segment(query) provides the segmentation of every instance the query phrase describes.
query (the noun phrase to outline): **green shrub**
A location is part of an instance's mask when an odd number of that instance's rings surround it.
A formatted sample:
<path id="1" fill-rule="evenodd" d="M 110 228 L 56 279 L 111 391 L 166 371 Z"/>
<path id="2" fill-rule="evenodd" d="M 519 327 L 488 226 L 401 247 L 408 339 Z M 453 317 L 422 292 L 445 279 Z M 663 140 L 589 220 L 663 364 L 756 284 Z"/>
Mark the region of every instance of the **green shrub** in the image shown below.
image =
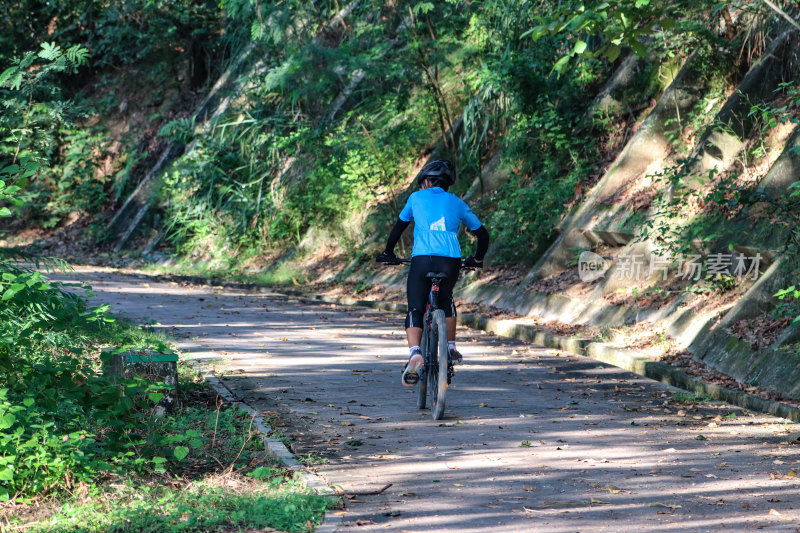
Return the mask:
<path id="1" fill-rule="evenodd" d="M 111 381 L 101 373 L 99 358 L 92 344 L 103 340 L 121 342 L 134 339 L 119 336 L 119 328 L 106 313 L 107 305 L 89 310 L 81 298 L 48 281 L 40 272 L 22 270 L 6 259 L 0 262 L 0 405 L 0 500 L 38 495 L 92 481 L 111 469 L 111 460 L 120 468 L 129 468 L 134 458 L 126 454 L 141 445 L 149 427 L 143 414 L 152 409 L 147 393 L 156 393 L 162 387 L 139 380 Z"/>

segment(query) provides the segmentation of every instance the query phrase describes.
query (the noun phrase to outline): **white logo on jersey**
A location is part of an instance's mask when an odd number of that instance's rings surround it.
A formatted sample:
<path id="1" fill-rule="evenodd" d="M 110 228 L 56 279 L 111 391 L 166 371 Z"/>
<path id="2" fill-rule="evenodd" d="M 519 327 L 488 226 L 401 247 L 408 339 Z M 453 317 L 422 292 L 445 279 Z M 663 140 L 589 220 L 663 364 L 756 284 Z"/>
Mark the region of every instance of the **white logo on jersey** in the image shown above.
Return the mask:
<path id="1" fill-rule="evenodd" d="M 444 216 L 438 220 L 434 222 L 431 224 L 429 229 L 432 231 L 446 231 L 445 218 Z"/>

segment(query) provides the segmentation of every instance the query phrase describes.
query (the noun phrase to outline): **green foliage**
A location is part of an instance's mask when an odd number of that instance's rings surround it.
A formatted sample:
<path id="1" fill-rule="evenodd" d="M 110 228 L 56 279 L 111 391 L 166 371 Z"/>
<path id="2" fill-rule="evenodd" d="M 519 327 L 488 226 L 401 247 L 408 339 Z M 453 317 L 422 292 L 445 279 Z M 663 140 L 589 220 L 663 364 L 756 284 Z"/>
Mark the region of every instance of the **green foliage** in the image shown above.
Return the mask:
<path id="1" fill-rule="evenodd" d="M 88 63 L 89 51 L 79 45 L 72 46 L 65 50 L 55 43 L 46 42 L 41 44 L 41 48 L 37 53 L 29 52 L 21 59 L 14 60 L 11 65 L 0 74 L 0 87 L 7 87 L 13 90 L 21 90 L 26 97 L 31 94 L 34 87 L 48 77 L 53 72 L 63 72 L 76 73 L 79 67 Z M 34 68 L 30 68 L 38 58 L 43 61 Z"/>
<path id="2" fill-rule="evenodd" d="M 493 237 L 500 242 L 496 260 L 510 262 L 523 262 L 528 261 L 544 250 L 549 243 L 551 232 L 564 210 L 563 203 L 569 200 L 580 177 L 586 173 L 586 168 L 578 167 L 565 176 L 529 175 L 513 175 L 508 181 L 489 197 L 488 202 L 496 204 L 496 210 L 491 212 L 486 225 L 493 228 Z"/>
<path id="3" fill-rule="evenodd" d="M 751 104 L 747 115 L 735 129 L 730 124 L 712 123 L 705 119 L 708 126 L 741 138 L 755 149 L 742 149 L 740 165 L 721 174 L 715 167 L 701 172 L 697 156 L 674 159 L 674 164 L 651 176 L 658 185 L 658 190 L 664 191 L 655 204 L 656 216 L 645 222 L 638 239 L 652 238 L 659 242 L 665 251 L 675 257 L 688 254 L 696 242 L 711 243 L 721 236 L 722 224 L 739 213 L 742 207 L 764 202 L 770 205 L 769 213 L 775 223 L 791 228 L 795 226 L 797 200 L 792 193 L 793 186 L 781 200 L 770 199 L 752 183 L 739 181 L 740 174 L 766 154 L 763 148 L 764 139 L 780 122 L 797 122 L 796 111 L 800 100 L 797 96 L 797 89 L 790 84 L 780 84 L 778 99 L 785 104 L 778 108 L 769 102 Z M 687 210 L 690 206 L 699 212 L 687 219 Z M 788 238 L 793 242 L 795 232 L 790 229 Z M 718 89 L 711 89 L 710 94 L 717 94 Z M 703 114 L 695 109 L 693 114 Z M 688 127 L 696 130 L 697 125 Z"/>
<path id="4" fill-rule="evenodd" d="M 181 253 L 209 256 L 218 249 L 220 259 L 236 260 L 227 250 L 248 256 L 251 250 L 280 250 L 298 244 L 311 226 L 330 228 L 341 245 L 359 245 L 374 228 L 393 222 L 403 199 L 394 190 L 412 167 L 415 157 L 438 139 L 459 163 L 460 185 L 479 175 L 487 157 L 500 149 L 516 171 L 510 182 L 483 204 L 493 212 L 487 221 L 501 244 L 502 259 L 527 260 L 545 244 L 554 225 L 597 152 L 595 144 L 579 141 L 572 131 L 587 108 L 585 94 L 609 72 L 599 60 L 586 60 L 565 79 L 558 80 L 548 72 L 566 39 L 556 36 L 540 40 L 533 48 L 521 35 L 536 11 L 520 1 L 511 7 L 492 2 L 476 10 L 455 2 L 433 12 L 422 4 L 413 5 L 407 22 L 399 12 L 384 11 L 387 24 L 371 24 L 370 5 L 358 6 L 365 11 L 353 15 L 352 35 L 340 36 L 336 48 L 321 47 L 318 43 L 271 49 L 274 63 L 242 99 L 244 105 L 218 121 L 212 135 L 198 141 L 198 148 L 176 164 L 167 178 L 162 200 L 168 203 L 169 234 Z M 362 69 L 372 83 L 358 87 L 358 96 L 348 93 L 347 85 Z M 450 131 L 457 110 L 463 109 L 463 132 L 456 145 Z M 341 95 L 348 97 L 344 110 L 334 106 Z M 467 65 L 474 67 L 466 78 L 456 73 Z M 386 46 L 391 37 L 400 45 Z M 493 33 L 497 40 L 483 38 Z"/>
<path id="5" fill-rule="evenodd" d="M 202 446 L 201 431 L 179 429 L 192 420 L 190 415 L 180 419 L 168 418 L 153 424 L 152 407 L 163 395 L 161 385 L 139 380 L 113 380 L 103 374 L 93 345 L 104 342 L 119 345 L 115 352 L 125 351 L 143 343 L 162 351 L 167 348 L 155 337 L 118 323 L 108 315 L 108 305 L 89 309 L 78 295 L 64 291 L 60 284 L 49 282 L 40 272 L 23 270 L 6 259 L 0 262 L 0 423 L 0 500 L 30 497 L 73 487 L 80 483 L 90 484 L 110 472 L 160 470 L 157 458 L 170 449 L 174 462 L 185 458 L 190 447 Z"/>
<path id="6" fill-rule="evenodd" d="M 696 404 L 710 401 L 710 398 L 706 395 L 701 393 L 681 392 L 676 392 L 678 393 L 673 393 L 672 400 L 678 403 Z"/>
<path id="7" fill-rule="evenodd" d="M 108 313 L 108 305 L 89 309 L 84 300 L 58 283 L 51 283 L 41 272 L 21 267 L 8 252 L 0 255 L 0 501 L 30 498 L 85 484 L 113 471 L 144 470 L 148 447 L 159 430 L 148 419 L 152 406 L 147 395 L 158 395 L 162 386 L 138 380 L 111 380 L 102 374 L 94 345 L 106 342 L 125 350 L 156 339 L 138 333 L 134 328 L 119 325 Z M 43 125 L 30 119 L 33 96 L 50 73 L 73 71 L 84 61 L 86 56 L 78 46 L 64 50 L 48 43 L 37 56 L 44 62 L 33 70 L 32 54 L 14 64 L 4 75 L 4 84 L 12 89 L 8 95 L 28 101 L 22 130 L 12 130 L 11 142 L 16 144 L 11 161 L 0 170 L 0 201 L 18 209 L 24 207 L 24 186 L 29 179 L 43 172 L 44 148 L 29 139 L 36 139 Z M 0 216 L 9 217 L 14 213 L 7 207 L 1 207 Z M 162 342 L 156 342 L 155 350 L 167 349 Z M 175 448 L 175 459 L 184 454 L 182 449 Z"/>
<path id="8" fill-rule="evenodd" d="M 177 141 L 183 144 L 188 143 L 194 135 L 195 123 L 195 117 L 185 117 L 165 124 L 159 131 L 158 135 L 168 139 Z"/>
<path id="9" fill-rule="evenodd" d="M 697 157 L 678 158 L 673 165 L 652 176 L 658 190 L 663 191 L 654 204 L 653 215 L 640 228 L 638 239 L 649 239 L 657 244 L 666 255 L 674 257 L 687 256 L 701 249 L 718 249 L 721 236 L 731 239 L 729 227 L 732 220 L 740 227 L 743 221 L 742 213 L 748 217 L 747 226 L 769 227 L 770 237 L 777 236 L 772 245 L 781 250 L 786 270 L 796 272 L 800 237 L 797 218 L 800 181 L 791 185 L 782 197 L 776 198 L 766 193 L 756 181 L 740 179 L 742 172 L 747 171 L 767 154 L 764 141 L 779 123 L 796 123 L 800 101 L 795 83 L 781 83 L 773 100 L 751 104 L 746 116 L 732 119 L 740 122 L 733 124 L 710 123 L 709 127 L 740 137 L 745 143 L 736 165 L 722 173 L 714 167 L 704 171 Z M 724 292 L 734 287 L 737 281 L 734 276 L 718 274 L 686 288 L 693 293 Z M 793 286 L 773 295 L 779 300 L 774 312 L 777 317 L 797 317 L 800 311 Z M 785 155 L 794 158 L 795 149 L 790 147 Z M 733 252 L 735 242 L 728 242 L 728 252 Z"/>
<path id="10" fill-rule="evenodd" d="M 219 120 L 209 136 L 198 140 L 198 148 L 177 163 L 167 177 L 163 197 L 169 204 L 167 211 L 171 238 L 183 253 L 232 249 L 245 256 L 255 251 L 277 251 L 299 243 L 310 226 L 333 227 L 341 244 L 361 243 L 371 225 L 389 223 L 400 209 L 398 194 L 394 191 L 417 157 L 448 126 L 439 119 L 457 96 L 441 92 L 445 80 L 435 65 L 447 65 L 448 55 L 458 51 L 458 29 L 464 18 L 453 6 L 431 12 L 417 5 L 413 26 L 403 26 L 403 14 L 370 1 L 358 6 L 351 31 L 338 38 L 336 47 L 322 46 L 319 40 L 275 44 L 263 40 L 260 45 L 275 62 L 249 86 L 239 108 Z M 361 83 L 352 94 L 346 86 L 362 72 L 371 81 Z M 375 220 L 365 220 L 368 211 L 383 202 L 386 208 Z M 429 23 L 438 28 L 436 42 L 426 47 Z M 315 12 L 314 25 L 324 25 L 330 12 Z M 373 18 L 377 9 L 388 21 L 379 25 Z M 336 104 L 339 95 L 347 96 L 347 105 Z M 390 38 L 397 38 L 403 46 L 392 47 Z"/>
<path id="11" fill-rule="evenodd" d="M 7 185 L 5 181 L 0 180 L 0 201 L 5 201 L 17 206 L 21 205 L 21 201 L 15 196 L 21 189 L 17 186 Z M 29 172 L 34 172 L 37 167 L 35 163 L 31 164 L 28 160 L 20 161 L 20 165 L 11 165 L 0 171 L 0 176 L 5 175 L 12 175 L 20 173 L 25 174 Z M 11 210 L 7 207 L 0 207 L 0 217 L 8 217 L 12 216 Z"/>
<path id="12" fill-rule="evenodd" d="M 233 527 L 272 527 L 287 531 L 306 531 L 319 522 L 323 511 L 333 503 L 296 483 L 284 470 L 268 466 L 252 467 L 266 460 L 264 443 L 253 427 L 251 415 L 234 407 L 218 405 L 217 409 L 183 407 L 171 416 L 153 416 L 153 405 L 164 397 L 158 386 L 129 380 L 104 382 L 90 375 L 72 373 L 63 373 L 49 388 L 57 388 L 54 395 L 38 389 L 39 378 L 30 380 L 34 387 L 15 401 L 6 389 L 0 389 L 0 496 L 26 502 L 53 492 L 63 497 L 69 490 L 90 488 L 91 497 L 63 498 L 64 504 L 52 518 L 36 524 L 25 524 L 34 531 L 187 531 L 215 531 Z M 246 492 L 231 494 L 226 480 L 244 473 L 263 482 L 249 485 Z M 165 475 L 191 482 L 184 487 L 148 482 Z M 220 477 L 196 475 L 224 471 L 224 485 L 219 484 Z M 87 397 L 80 410 L 76 408 L 78 395 Z M 114 479 L 113 489 L 100 481 Z M 58 400 L 57 405 L 47 405 L 52 395 Z M 49 366 L 39 364 L 37 370 L 47 372 Z M 193 389 L 190 381 L 182 389 Z"/>
<path id="13" fill-rule="evenodd" d="M 566 71 L 571 59 L 576 57 L 585 59 L 602 57 L 613 63 L 619 58 L 624 49 L 628 48 L 641 57 L 647 56 L 650 42 L 662 40 L 666 41 L 669 37 L 689 32 L 706 37 L 709 33 L 702 24 L 698 24 L 699 15 L 719 16 L 730 2 L 713 0 L 664 2 L 645 0 L 626 0 L 610 2 L 604 0 L 578 1 L 562 2 L 556 7 L 537 18 L 537 24 L 522 35 L 537 40 L 549 35 L 569 35 L 571 39 L 570 45 L 562 56 L 553 64 L 553 71 L 562 74 Z"/>
<path id="14" fill-rule="evenodd" d="M 195 91 L 243 47 L 254 51 L 233 83 L 237 90 L 224 114 L 214 117 L 202 139 L 193 137 L 201 117 L 192 117 L 164 102 L 148 111 L 160 137 L 196 147 L 169 168 L 158 204 L 177 252 L 195 258 L 216 259 L 215 269 L 260 256 L 276 257 L 293 248 L 311 249 L 315 243 L 310 234 L 349 251 L 366 247 L 393 221 L 405 196 L 406 178 L 428 154 L 456 159 L 460 178 L 453 192 L 462 193 L 476 177 L 483 186 L 482 168 L 498 154 L 508 172 L 497 189 L 473 203 L 500 245 L 495 258 L 501 261 L 532 261 L 545 248 L 564 213 L 601 173 L 604 162 L 618 147 L 602 145 L 620 117 L 592 115 L 589 104 L 627 48 L 653 59 L 652 73 L 663 59 L 675 71 L 688 50 L 698 51 L 704 75 L 714 80 L 713 65 L 729 67 L 736 61 L 725 54 L 727 44 L 708 28 L 727 27 L 727 2 L 655 2 L 647 0 L 543 2 L 504 1 L 388 4 L 371 0 L 354 4 L 343 25 L 335 21 L 339 3 L 227 1 L 223 3 L 137 0 L 122 4 L 99 0 L 72 0 L 63 6 L 52 26 L 53 8 L 23 0 L 12 13 L 38 28 L 48 27 L 48 42 L 85 42 L 84 47 L 63 49 L 20 36 L 13 55 L 28 58 L 25 49 L 41 48 L 30 68 L 8 71 L 3 80 L 15 105 L 5 128 L 18 142 L 3 147 L 4 167 L 25 156 L 40 163 L 33 185 L 2 177 L 7 182 L 24 188 L 25 217 L 44 227 L 55 226 L 73 211 L 98 213 L 132 189 L 149 154 L 145 148 L 128 149 L 111 169 L 101 164 L 110 153 L 107 130 L 88 125 L 91 113 L 83 96 L 66 105 L 67 84 L 42 80 L 35 92 L 23 94 L 24 76 L 44 72 L 42 65 L 79 64 L 90 49 L 96 69 L 135 64 L 159 92 L 167 82 L 162 65 L 185 61 L 203 75 L 189 84 Z M 727 85 L 721 82 L 688 116 L 676 119 L 671 132 L 677 144 L 688 131 L 700 129 L 713 106 L 722 103 Z M 644 102 L 662 88 L 648 78 L 630 90 Z M 121 105 L 113 98 L 112 83 L 101 90 L 105 113 Z M 726 201 L 741 193 L 730 190 L 719 194 Z"/>
<path id="15" fill-rule="evenodd" d="M 536 6 L 523 2 L 489 2 L 480 18 L 471 19 L 470 34 L 485 47 L 483 64 L 467 78 L 475 96 L 465 108 L 460 150 L 461 172 L 473 172 L 482 179 L 479 168 L 486 163 L 486 155 L 501 151 L 506 168 L 511 168 L 509 178 L 488 196 L 479 200 L 477 211 L 487 213 L 486 222 L 494 240 L 500 242 L 495 260 L 505 262 L 531 261 L 546 247 L 556 224 L 580 182 L 593 171 L 592 165 L 598 156 L 598 143 L 586 142 L 585 137 L 600 138 L 605 130 L 599 123 L 578 136 L 576 130 L 590 103 L 586 96 L 608 73 L 608 67 L 596 59 L 581 60 L 567 75 L 557 78 L 551 74 L 552 66 L 568 41 L 561 35 L 546 35 L 535 41 L 526 38 L 525 33 L 538 18 L 550 12 L 549 6 Z"/>
<path id="16" fill-rule="evenodd" d="M 168 0 L 156 2 L 149 0 L 132 0 L 124 2 L 115 2 L 107 0 L 68 0 L 55 3 L 43 3 L 32 0 L 22 0 L 7 7 L 0 16 L 0 25 L 6 29 L 0 39 L 0 63 L 40 45 L 42 34 L 57 42 L 82 42 L 91 52 L 98 67 L 151 59 L 170 52 L 177 46 L 195 47 L 212 53 L 219 40 L 211 38 L 219 21 L 220 7 L 217 2 L 205 1 Z M 238 11 L 247 18 L 253 14 L 251 9 Z"/>
<path id="17" fill-rule="evenodd" d="M 139 381 L 112 382 L 100 373 L 98 360 L 92 357 L 91 341 L 111 338 L 121 343 L 134 338 L 120 330 L 106 313 L 107 306 L 89 310 L 78 296 L 64 291 L 57 283 L 51 283 L 39 272 L 22 270 L 6 260 L 0 263 L 0 367 L 0 426 L 0 500 L 42 494 L 81 482 L 89 483 L 101 473 L 121 467 L 128 462 L 128 451 L 141 448 L 140 436 L 148 433 L 150 426 L 140 415 L 151 407 L 143 393 L 158 391 L 159 386 Z"/>
<path id="18" fill-rule="evenodd" d="M 14 500 L 28 503 L 47 494 L 59 494 L 87 486 L 103 491 L 99 483 L 113 476 L 146 476 L 212 470 L 221 464 L 245 471 L 256 455 L 264 452 L 264 443 L 256 434 L 251 417 L 235 408 L 213 409 L 185 407 L 169 417 L 160 415 L 155 407 L 165 396 L 165 385 L 141 380 L 105 376 L 100 362 L 120 352 L 138 349 L 162 351 L 167 349 L 157 336 L 111 318 L 107 305 L 89 309 L 81 297 L 46 279 L 40 272 L 23 270 L 6 259 L 0 262 L 0 479 L 0 501 Z M 275 527 L 291 531 L 305 530 L 328 504 L 326 500 L 298 487 L 286 486 L 280 472 L 271 472 L 263 491 L 235 498 L 212 486 L 199 485 L 192 491 L 163 490 L 156 513 L 151 506 L 156 503 L 135 490 L 123 498 L 127 505 L 110 505 L 105 497 L 78 506 L 66 505 L 61 516 L 35 530 L 64 531 L 80 527 L 87 531 L 128 530 L 132 522 L 142 530 L 161 530 L 189 509 L 197 509 L 190 523 L 180 522 L 175 531 L 196 530 L 241 524 Z M 119 346 L 98 356 L 97 344 Z M 216 511 L 200 512 L 212 504 Z M 163 506 L 173 500 L 175 507 Z"/>
<path id="19" fill-rule="evenodd" d="M 66 214 L 76 209 L 90 211 L 97 210 L 105 198 L 102 183 L 95 179 L 95 172 L 106 143 L 102 127 L 76 129 L 69 106 L 62 102 L 55 74 L 67 75 L 75 73 L 87 64 L 89 52 L 82 46 L 72 46 L 64 49 L 53 43 L 43 43 L 38 53 L 26 53 L 22 59 L 16 59 L 0 76 L 0 95 L 3 99 L 3 105 L 11 111 L 0 115 L 0 165 L 4 166 L 0 175 L 19 190 L 16 207 L 21 208 L 25 204 L 27 218 L 40 218 L 45 212 L 48 218 L 44 225 L 54 225 Z"/>
<path id="20" fill-rule="evenodd" d="M 167 392 L 164 384 L 106 376 L 101 368 L 114 355 L 129 350 L 162 351 L 167 349 L 160 337 L 110 317 L 108 305 L 89 308 L 84 299 L 91 291 L 50 282 L 43 273 L 22 267 L 10 252 L 0 253 L 0 500 L 30 503 L 49 496 L 63 497 L 71 491 L 103 493 L 103 480 L 193 473 L 199 468 L 214 472 L 223 463 L 234 469 L 246 469 L 256 453 L 264 454 L 263 440 L 255 437 L 251 419 L 234 409 L 214 410 L 187 408 L 165 417 L 157 406 Z M 85 108 L 66 104 L 64 86 L 53 74 L 71 75 L 84 66 L 88 55 L 84 47 L 61 48 L 48 41 L 37 54 L 25 54 L 3 71 L 0 91 L 7 113 L 0 115 L 3 142 L 0 146 L 0 218 L 39 211 L 55 218 L 73 208 L 98 211 L 109 191 L 108 183 L 97 179 L 98 162 L 106 155 L 106 130 L 83 123 Z M 329 501 L 287 484 L 281 471 L 267 477 L 264 493 L 235 497 L 216 487 L 199 483 L 194 490 L 161 489 L 157 501 L 140 496 L 152 489 L 132 481 L 136 488 L 117 506 L 107 496 L 81 505 L 67 504 L 54 522 L 39 525 L 42 531 L 168 530 L 207 530 L 228 527 L 275 527 L 291 531 L 307 530 L 315 524 Z M 184 133 L 179 126 L 163 133 L 178 136 Z M 157 3 L 146 2 L 138 7 L 155 7 Z M 188 509 L 193 518 L 181 521 Z M 100 354 L 99 345 L 111 347 Z M 38 265 L 37 258 L 22 257 Z"/>
<path id="21" fill-rule="evenodd" d="M 74 73 L 88 61 L 88 51 L 80 46 L 73 46 L 65 50 L 53 43 L 43 43 L 38 53 L 28 52 L 23 57 L 13 60 L 0 76 L 0 95 L 3 106 L 7 111 L 0 116 L 0 132 L 4 143 L 0 147 L 0 156 L 13 166 L 21 156 L 30 156 L 30 151 L 41 157 L 41 146 L 36 144 L 35 136 L 43 126 L 37 122 L 38 102 L 33 101 L 38 92 L 51 93 L 56 90 L 53 84 L 52 75 L 59 73 Z M 50 111 L 51 122 L 60 119 L 63 110 L 55 104 Z M 11 172 L 7 166 L 3 172 L 16 177 L 19 172 Z M 27 167 L 21 179 L 28 178 L 32 175 Z"/>
<path id="22" fill-rule="evenodd" d="M 299 462 L 306 466 L 310 466 L 328 463 L 328 459 L 312 452 L 306 455 L 298 456 Z"/>
<path id="23" fill-rule="evenodd" d="M 318 524 L 324 511 L 334 502 L 305 488 L 285 470 L 276 467 L 270 462 L 265 466 L 250 467 L 270 459 L 264 455 L 264 442 L 253 430 L 251 416 L 237 408 L 227 406 L 221 409 L 185 408 L 174 416 L 149 420 L 154 427 L 145 437 L 146 444 L 135 453 L 125 452 L 125 459 L 157 477 L 167 472 L 186 485 L 179 487 L 164 483 L 152 484 L 133 475 L 116 477 L 114 487 L 98 486 L 92 499 L 67 500 L 54 516 L 45 521 L 27 525 L 32 531 L 49 532 L 72 531 L 216 531 L 243 528 L 278 528 L 284 531 L 306 531 Z M 230 491 L 229 481 L 241 479 L 243 473 L 261 483 L 243 483 L 244 490 Z M 209 473 L 225 468 L 225 476 L 197 477 L 197 472 Z"/>
<path id="24" fill-rule="evenodd" d="M 48 228 L 58 225 L 68 213 L 99 214 L 130 188 L 142 169 L 135 167 L 142 158 L 136 115 L 130 117 L 122 134 L 118 127 L 112 140 L 106 119 L 130 100 L 131 107 L 152 105 L 131 95 L 131 72 L 150 80 L 148 97 L 161 106 L 150 118 L 170 116 L 171 108 L 180 104 L 175 93 L 202 90 L 207 81 L 219 75 L 228 57 L 247 44 L 249 39 L 240 22 L 256 16 L 252 1 L 228 1 L 225 6 L 237 19 L 226 17 L 221 4 L 212 0 L 190 1 L 185 0 L 112 2 L 107 0 L 72 0 L 48 3 L 20 0 L 0 12 L 0 25 L 6 29 L 0 37 L 0 147 L 0 168 L 14 162 L 20 157 L 33 155 L 43 170 L 17 184 L 25 189 L 26 223 Z M 58 42 L 81 42 L 80 46 L 59 47 Z M 121 102 L 113 102 L 114 93 L 122 95 Z M 131 135 L 123 134 L 130 127 Z"/>
<path id="25" fill-rule="evenodd" d="M 779 291 L 773 295 L 782 302 L 776 307 L 776 316 L 793 316 L 792 325 L 800 323 L 800 295 L 800 290 L 794 285 L 793 285 Z"/>
<path id="26" fill-rule="evenodd" d="M 175 164 L 166 177 L 161 200 L 171 238 L 180 253 L 232 261 L 266 252 L 279 252 L 300 243 L 310 228 L 324 228 L 344 246 L 356 247 L 393 220 L 404 198 L 399 189 L 422 153 L 441 142 L 448 156 L 459 161 L 460 188 L 478 176 L 488 158 L 500 152 L 513 173 L 509 182 L 478 208 L 501 243 L 501 260 L 530 260 L 548 241 L 553 227 L 597 156 L 597 144 L 580 142 L 573 131 L 586 110 L 590 94 L 610 72 L 608 63 L 580 50 L 580 62 L 559 80 L 551 74 L 552 65 L 576 43 L 562 31 L 549 32 L 532 41 L 525 33 L 543 17 L 557 17 L 564 4 L 492 1 L 483 4 L 451 2 L 435 7 L 429 2 L 412 3 L 407 9 L 372 1 L 357 4 L 346 25 L 326 26 L 339 7 L 333 3 L 313 6 L 298 1 L 254 4 L 244 0 L 232 0 L 221 6 L 172 0 L 166 4 L 139 0 L 123 6 L 88 0 L 74 0 L 53 33 L 53 38 L 83 38 L 98 64 L 149 64 L 180 48 L 187 49 L 187 25 L 198 26 L 192 44 L 211 33 L 210 15 L 223 6 L 229 21 L 241 21 L 237 35 L 255 39 L 256 56 L 266 58 L 238 85 L 244 87 L 230 109 L 196 145 L 196 149 Z M 97 162 L 107 150 L 104 131 L 79 126 L 74 118 L 62 112 L 63 120 L 39 123 L 40 147 L 62 143 L 57 160 L 49 157 L 25 199 L 30 217 L 46 227 L 57 224 L 72 210 L 96 212 L 130 188 L 139 156 L 132 152 L 116 174 L 98 173 Z M 195 118 L 187 116 L 161 125 L 160 136 L 184 143 L 193 137 Z M 66 28 L 72 14 L 90 7 L 96 11 L 92 32 Z M 234 42 L 227 32 L 224 38 L 203 40 L 202 51 L 211 53 Z M 463 130 L 457 139 L 451 130 L 460 114 Z M 595 126 L 591 133 L 601 135 L 604 128 Z"/>

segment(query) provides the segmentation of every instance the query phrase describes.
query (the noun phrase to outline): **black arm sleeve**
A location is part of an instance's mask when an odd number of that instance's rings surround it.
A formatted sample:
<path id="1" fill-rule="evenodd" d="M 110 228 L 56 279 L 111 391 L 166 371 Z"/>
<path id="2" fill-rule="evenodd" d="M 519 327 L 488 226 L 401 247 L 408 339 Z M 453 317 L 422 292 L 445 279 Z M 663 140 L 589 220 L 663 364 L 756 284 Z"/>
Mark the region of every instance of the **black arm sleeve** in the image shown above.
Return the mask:
<path id="1" fill-rule="evenodd" d="M 475 254 L 475 258 L 479 261 L 482 261 L 488 249 L 489 245 L 489 234 L 484 225 L 481 226 L 472 232 L 476 236 L 478 241 L 477 246 L 477 250 Z"/>
<path id="2" fill-rule="evenodd" d="M 394 226 L 389 235 L 386 246 L 385 251 L 393 253 L 395 247 L 401 236 L 403 232 L 408 226 L 411 222 L 404 221 L 398 218 Z"/>

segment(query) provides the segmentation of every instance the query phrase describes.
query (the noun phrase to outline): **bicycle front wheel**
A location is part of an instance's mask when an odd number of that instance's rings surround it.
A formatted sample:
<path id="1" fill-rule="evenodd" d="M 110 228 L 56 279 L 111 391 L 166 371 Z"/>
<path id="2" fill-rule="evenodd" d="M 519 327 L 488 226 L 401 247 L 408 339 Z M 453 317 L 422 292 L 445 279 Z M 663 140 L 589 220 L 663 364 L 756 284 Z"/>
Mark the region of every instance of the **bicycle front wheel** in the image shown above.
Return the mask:
<path id="1" fill-rule="evenodd" d="M 434 421 L 442 418 L 444 413 L 446 396 L 448 385 L 448 349 L 446 320 L 444 310 L 436 309 L 432 316 L 430 336 L 428 340 L 430 353 L 435 355 L 429 366 L 431 377 L 436 377 L 429 381 L 432 395 L 432 413 Z"/>

